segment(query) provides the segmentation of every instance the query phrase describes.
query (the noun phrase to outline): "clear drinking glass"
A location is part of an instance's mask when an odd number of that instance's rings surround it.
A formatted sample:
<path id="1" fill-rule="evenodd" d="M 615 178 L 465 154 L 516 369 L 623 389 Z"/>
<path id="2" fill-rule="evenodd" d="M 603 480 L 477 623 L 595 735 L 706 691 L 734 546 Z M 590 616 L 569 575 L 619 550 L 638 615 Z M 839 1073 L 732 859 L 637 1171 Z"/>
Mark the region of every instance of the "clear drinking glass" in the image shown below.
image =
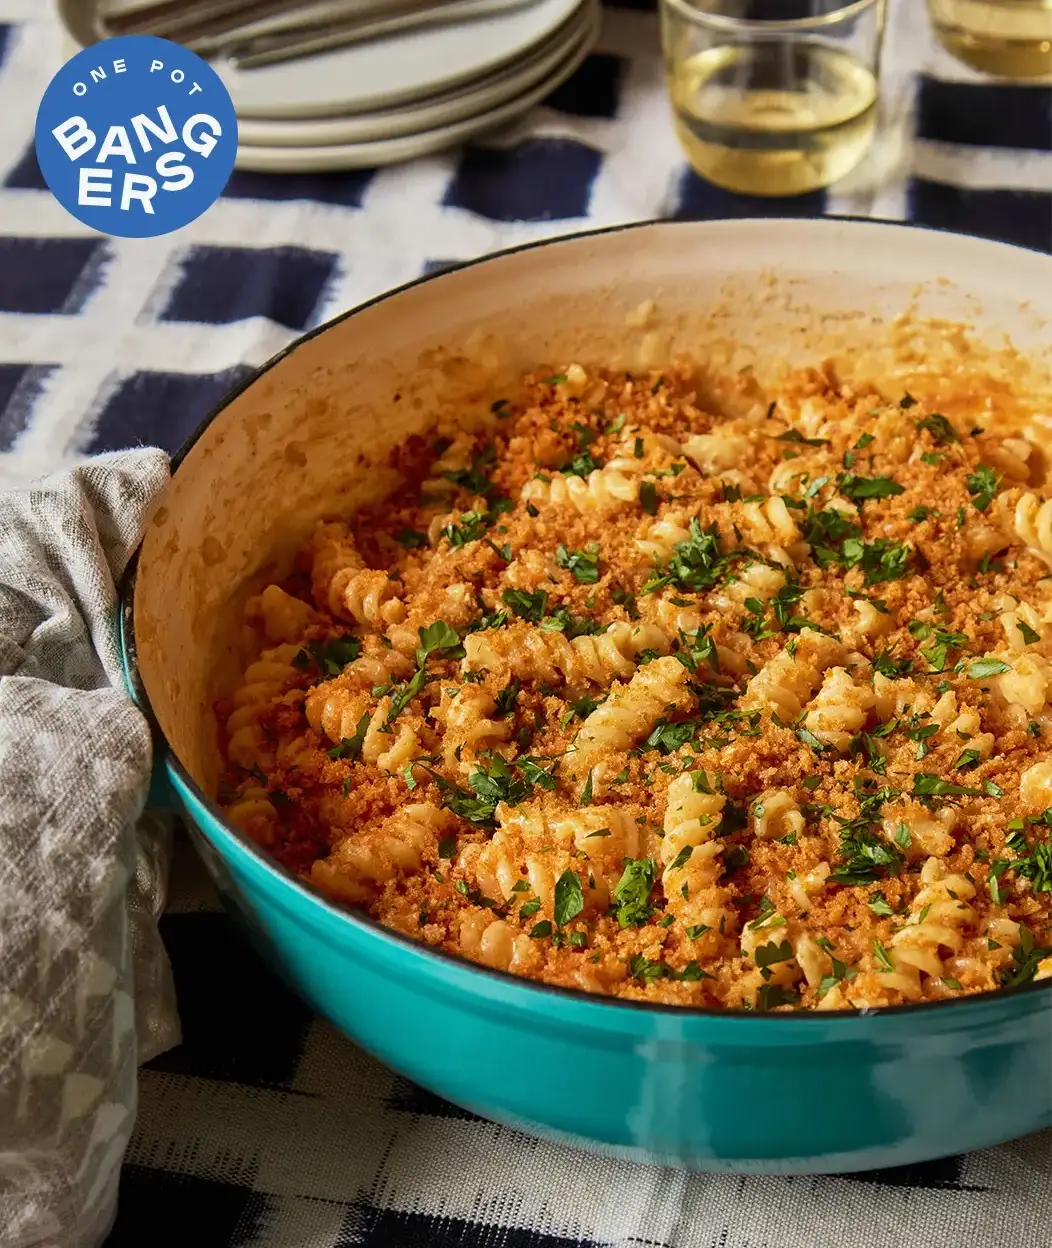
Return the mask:
<path id="1" fill-rule="evenodd" d="M 975 69 L 993 75 L 1011 78 L 1039 78 L 1052 76 L 1052 0 L 928 0 L 929 13 L 938 39 L 951 54 Z"/>
<path id="2" fill-rule="evenodd" d="M 702 176 L 732 191 L 765 196 L 792 196 L 824 187 L 842 177 L 859 162 L 870 144 L 876 124 L 881 49 L 887 0 L 661 0 L 662 40 L 676 131 L 692 165 Z"/>

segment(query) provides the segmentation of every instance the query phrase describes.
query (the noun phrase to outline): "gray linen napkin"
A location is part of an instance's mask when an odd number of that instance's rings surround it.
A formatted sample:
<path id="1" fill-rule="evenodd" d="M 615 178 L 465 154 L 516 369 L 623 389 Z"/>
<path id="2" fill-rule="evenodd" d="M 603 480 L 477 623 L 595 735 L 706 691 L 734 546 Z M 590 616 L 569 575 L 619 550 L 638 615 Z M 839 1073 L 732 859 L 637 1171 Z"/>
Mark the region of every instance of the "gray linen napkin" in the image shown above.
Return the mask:
<path id="1" fill-rule="evenodd" d="M 148 724 L 123 691 L 117 634 L 117 585 L 140 538 L 149 509 L 168 479 L 167 458 L 161 451 L 146 450 L 103 456 L 74 470 L 0 497 L 0 1243 L 5 1248 L 91 1248 L 105 1237 L 113 1218 L 121 1160 L 135 1119 L 136 1065 L 179 1041 L 170 974 L 157 926 L 166 884 L 168 828 L 162 818 L 142 813 L 152 760 Z"/>

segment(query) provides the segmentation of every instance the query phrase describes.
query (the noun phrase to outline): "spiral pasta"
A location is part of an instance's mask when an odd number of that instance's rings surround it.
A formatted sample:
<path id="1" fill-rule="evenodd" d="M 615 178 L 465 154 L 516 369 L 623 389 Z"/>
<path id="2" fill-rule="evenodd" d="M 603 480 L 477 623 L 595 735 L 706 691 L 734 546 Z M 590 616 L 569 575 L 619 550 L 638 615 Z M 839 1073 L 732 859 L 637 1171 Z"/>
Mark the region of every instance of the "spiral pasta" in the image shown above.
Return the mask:
<path id="1" fill-rule="evenodd" d="M 686 924 L 699 924 L 720 935 L 733 933 L 736 925 L 736 915 L 729 905 L 730 893 L 718 885 L 724 869 L 722 860 L 725 844 L 717 835 L 726 797 L 708 790 L 708 779 L 703 772 L 680 774 L 669 786 L 660 855 L 663 868 L 662 883 L 668 909 Z"/>
<path id="2" fill-rule="evenodd" d="M 459 433 L 432 464 L 423 489 L 430 495 L 452 495 L 458 488 L 456 482 L 449 479 L 453 475 L 463 471 L 470 466 L 474 453 L 474 436 L 468 433 Z"/>
<path id="3" fill-rule="evenodd" d="M 386 572 L 366 568 L 345 526 L 337 524 L 319 525 L 313 545 L 312 580 L 315 601 L 339 617 L 353 620 L 359 624 L 379 627 L 385 622 L 392 623 L 404 617 L 404 606 L 397 598 L 398 584 L 390 579 Z"/>
<path id="4" fill-rule="evenodd" d="M 750 811 L 754 835 L 763 840 L 777 839 L 789 835 L 797 834 L 803 830 L 804 820 L 795 797 L 786 789 L 771 789 L 763 792 L 753 801 Z"/>
<path id="5" fill-rule="evenodd" d="M 747 600 L 752 599 L 764 603 L 777 596 L 786 586 L 786 576 L 784 570 L 759 562 L 751 562 L 738 565 L 735 579 L 729 579 L 720 591 L 713 595 L 713 603 L 722 610 L 745 609 Z"/>
<path id="6" fill-rule="evenodd" d="M 635 543 L 637 549 L 653 562 L 667 561 L 672 555 L 677 544 L 690 540 L 690 532 L 684 519 L 667 516 L 648 526 L 645 537 L 637 539 Z"/>
<path id="7" fill-rule="evenodd" d="M 953 832 L 957 821 L 956 810 L 947 806 L 933 812 L 917 801 L 903 800 L 885 804 L 882 811 L 882 831 L 889 845 L 902 846 L 908 859 L 927 856 L 941 857 L 950 853 L 954 846 Z"/>
<path id="8" fill-rule="evenodd" d="M 803 630 L 794 655 L 785 649 L 767 663 L 748 683 L 742 703 L 743 707 L 770 710 L 786 722 L 796 718 L 821 681 L 823 672 L 844 658 L 843 646 L 834 639 L 810 630 Z"/>
<path id="9" fill-rule="evenodd" d="M 486 910 L 465 913 L 460 921 L 459 951 L 471 960 L 488 967 L 527 976 L 540 966 L 542 959 L 538 946 L 525 934 L 504 920 L 495 918 Z"/>
<path id="10" fill-rule="evenodd" d="M 482 965 L 565 987 L 637 1001 L 735 1010 L 862 1009 L 1012 988 L 1052 972 L 1052 763 L 1052 598 L 1044 559 L 1049 561 L 1041 419 L 1006 420 L 1012 401 L 1001 378 L 991 403 L 969 369 L 941 375 L 944 342 L 910 395 L 889 396 L 887 378 L 866 382 L 860 361 L 793 370 L 668 363 L 664 372 L 544 371 L 482 404 L 480 391 L 387 457 L 383 472 L 405 478 L 391 495 L 319 525 L 280 580 L 248 598 L 235 644 L 248 656 L 241 684 L 214 704 L 224 760 L 215 793 L 233 827 L 335 902 L 362 908 L 386 927 Z M 334 478 L 324 498 L 361 494 Z"/>
<path id="11" fill-rule="evenodd" d="M 498 827 L 488 845 L 467 847 L 461 856 L 461 865 L 473 875 L 483 893 L 502 901 L 511 900 L 524 882 L 528 887 L 522 894 L 525 899 L 537 898 L 543 917 L 553 918 L 556 881 L 562 872 L 575 866 L 585 867 L 582 895 L 586 912 L 599 912 L 608 905 L 611 892 L 620 875 L 624 859 L 637 856 L 640 845 L 639 827 L 618 807 L 601 805 L 577 811 L 546 812 L 538 803 L 526 803 L 513 808 L 497 808 Z"/>
<path id="12" fill-rule="evenodd" d="M 266 789 L 258 785 L 254 785 L 245 789 L 226 809 L 227 817 L 232 823 L 261 844 L 269 845 L 273 842 L 274 830 L 278 820 L 277 810 Z"/>
<path id="13" fill-rule="evenodd" d="M 983 661 L 1004 665 L 1009 670 L 997 672 L 988 678 L 990 684 L 1000 698 L 1011 707 L 1018 707 L 1028 716 L 1032 716 L 1043 710 L 1047 703 L 1052 670 L 1048 661 L 1038 654 L 1012 654 L 997 651 L 983 656 Z"/>
<path id="14" fill-rule="evenodd" d="M 1022 773 L 1019 783 L 1019 794 L 1026 810 L 1030 812 L 1036 812 L 1052 807 L 1052 761 L 1041 761 L 1030 766 Z"/>
<path id="15" fill-rule="evenodd" d="M 383 697 L 374 705 L 368 695 L 334 681 L 317 686 L 308 696 L 304 708 L 308 723 L 315 732 L 322 733 L 337 745 L 346 740 L 355 740 L 361 724 L 365 725 L 360 747 L 360 757 L 387 773 L 401 772 L 411 759 L 423 752 L 417 734 L 408 723 L 401 723 L 393 734 L 386 726 L 392 707 L 390 697 Z"/>
<path id="16" fill-rule="evenodd" d="M 619 509 L 636 501 L 639 495 L 640 480 L 608 466 L 591 471 L 586 477 L 554 473 L 546 480 L 536 477 L 523 487 L 521 498 L 524 503 L 538 505 L 569 506 L 582 514 L 607 512 Z"/>
<path id="17" fill-rule="evenodd" d="M 444 690 L 441 703 L 431 711 L 431 717 L 443 726 L 442 749 L 447 766 L 456 764 L 461 771 L 468 771 L 481 752 L 505 749 L 513 731 L 512 723 L 494 717 L 497 708 L 496 699 L 484 690 L 469 684 Z"/>
<path id="18" fill-rule="evenodd" d="M 840 752 L 846 751 L 852 739 L 863 727 L 868 711 L 873 707 L 875 699 L 871 688 L 857 683 L 844 667 L 834 667 L 825 674 L 821 688 L 809 708 L 804 720 L 805 727 L 818 740 Z"/>
<path id="19" fill-rule="evenodd" d="M 887 957 L 893 969 L 881 971 L 880 978 L 885 987 L 899 991 L 907 1000 L 918 1000 L 922 995 L 921 976 L 942 977 L 945 957 L 961 951 L 967 931 L 977 923 L 976 911 L 967 903 L 977 894 L 974 885 L 966 876 L 948 872 L 940 859 L 930 857 L 921 870 L 922 887 L 913 899 L 907 924 L 892 937 Z"/>
<path id="20" fill-rule="evenodd" d="M 643 429 L 627 430 L 626 435 L 607 465 L 608 470 L 630 476 L 649 473 L 681 453 L 680 444 L 675 438 Z"/>
<path id="21" fill-rule="evenodd" d="M 232 697 L 233 709 L 226 722 L 228 757 L 240 767 L 247 769 L 273 763 L 274 749 L 260 724 L 261 717 L 272 704 L 300 682 L 302 673 L 293 663 L 299 649 L 296 645 L 287 644 L 263 651 L 258 660 L 246 667 L 241 685 Z"/>
<path id="22" fill-rule="evenodd" d="M 465 640 L 465 668 L 478 668 L 510 675 L 518 679 L 539 680 L 552 684 L 579 685 L 588 682 L 607 685 L 615 678 L 628 679 L 635 670 L 637 656 L 646 650 L 665 655 L 670 647 L 670 638 L 654 625 L 615 622 L 604 633 L 567 639 L 561 632 L 525 626 L 471 635 Z"/>
<path id="23" fill-rule="evenodd" d="M 578 770 L 597 761 L 603 754 L 625 750 L 650 732 L 659 718 L 687 706 L 690 700 L 686 688 L 689 672 L 674 656 L 658 659 L 642 668 L 624 686 L 615 681 L 608 699 L 587 717 L 577 738 L 573 762 Z"/>
<path id="24" fill-rule="evenodd" d="M 1047 561 L 1052 562 L 1052 500 L 1043 499 L 1031 492 L 1025 492 L 1017 500 L 1012 518 L 1013 532 L 1031 551 Z"/>
<path id="25" fill-rule="evenodd" d="M 1033 607 L 1007 595 L 1004 607 L 999 619 L 1007 645 L 1017 653 L 1025 653 L 1030 645 L 1045 640 L 1045 623 Z"/>
<path id="26" fill-rule="evenodd" d="M 416 803 L 405 806 L 381 824 L 365 833 L 338 841 L 332 848 L 327 858 L 315 861 L 311 869 L 311 880 L 320 889 L 341 899 L 356 902 L 364 901 L 376 890 L 398 877 L 419 872 L 428 853 L 436 853 L 439 835 L 454 823 L 450 814 L 429 803 Z"/>
<path id="27" fill-rule="evenodd" d="M 265 635 L 269 641 L 290 643 L 299 639 L 310 625 L 316 621 L 317 616 L 310 606 L 281 589 L 278 585 L 271 584 L 264 589 L 259 600 L 259 609 Z"/>
<path id="28" fill-rule="evenodd" d="M 748 501 L 733 505 L 733 525 L 741 534 L 741 540 L 750 545 L 759 546 L 770 544 L 788 549 L 801 541 L 801 533 L 784 500 L 778 495 L 768 497 L 764 502 Z"/>
<path id="29" fill-rule="evenodd" d="M 682 453 L 704 474 L 718 476 L 730 470 L 746 467 L 751 449 L 750 437 L 743 433 L 722 432 L 720 433 L 696 434 L 683 441 Z"/>

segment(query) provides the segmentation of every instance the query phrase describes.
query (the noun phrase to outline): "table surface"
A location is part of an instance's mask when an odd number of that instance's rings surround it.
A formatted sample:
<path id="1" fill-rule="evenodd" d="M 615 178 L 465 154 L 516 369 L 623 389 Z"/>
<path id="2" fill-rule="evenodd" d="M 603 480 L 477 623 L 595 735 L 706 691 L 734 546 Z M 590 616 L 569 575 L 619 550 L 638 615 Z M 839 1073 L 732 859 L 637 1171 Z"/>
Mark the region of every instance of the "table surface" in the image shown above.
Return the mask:
<path id="1" fill-rule="evenodd" d="M 833 189 L 784 202 L 734 196 L 705 183 L 687 169 L 670 126 L 652 4 L 609 5 L 599 47 L 568 83 L 511 129 L 476 146 L 391 169 L 280 177 L 236 173 L 219 203 L 176 236 L 151 240 L 101 238 L 68 216 L 45 188 L 30 143 L 36 105 L 62 54 L 59 24 L 40 0 L 0 0 L 0 485 L 12 485 L 101 451 L 147 442 L 174 450 L 220 395 L 293 338 L 336 312 L 419 275 L 520 242 L 638 219 L 839 213 L 915 221 L 1052 251 L 1052 88 L 991 84 L 957 65 L 932 42 L 920 0 L 893 0 L 886 49 L 880 140 L 859 169 Z M 279 1248 L 396 1245 L 400 1248 L 572 1248 L 599 1244 L 628 1248 L 860 1248 L 881 1241 L 944 1248 L 1045 1248 L 1052 1195 L 1052 1136 L 895 1171 L 825 1178 L 694 1177 L 574 1153 L 477 1119 L 398 1077 L 336 1035 L 275 981 L 244 947 L 184 857 L 164 929 L 179 990 L 185 1042 L 143 1070 L 139 1124 L 128 1155 L 112 1248 L 194 1243 Z"/>

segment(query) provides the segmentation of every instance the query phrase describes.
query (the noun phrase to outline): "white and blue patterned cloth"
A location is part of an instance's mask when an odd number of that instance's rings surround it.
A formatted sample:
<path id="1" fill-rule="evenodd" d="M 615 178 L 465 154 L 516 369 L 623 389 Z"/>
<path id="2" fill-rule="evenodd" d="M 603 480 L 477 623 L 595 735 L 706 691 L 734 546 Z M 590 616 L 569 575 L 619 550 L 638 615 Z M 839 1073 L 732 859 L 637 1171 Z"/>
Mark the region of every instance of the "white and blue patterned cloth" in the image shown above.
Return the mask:
<path id="1" fill-rule="evenodd" d="M 175 450 L 222 394 L 292 338 L 339 310 L 430 271 L 523 241 L 641 218 L 840 214 L 906 219 L 1052 251 L 1052 88 L 993 84 L 968 73 L 933 45 L 920 0 L 894 0 L 886 49 L 881 140 L 863 166 L 837 188 L 784 202 L 733 196 L 701 181 L 685 168 L 669 123 L 652 3 L 610 4 L 599 47 L 569 82 L 513 129 L 467 149 L 392 169 L 283 177 L 236 173 L 220 202 L 176 236 L 144 241 L 100 238 L 68 216 L 44 187 L 30 142 L 36 105 L 63 53 L 62 32 L 44 0 L 0 0 L 0 486 L 11 486 L 105 450 L 145 444 Z M 267 972 L 190 879 L 161 925 L 174 967 L 185 1039 L 141 1071 L 139 1122 L 128 1153 L 110 1248 L 454 1248 L 862 1248 L 884 1242 L 922 1248 L 1048 1248 L 1052 1213 L 1052 1138 L 1049 1133 L 987 1152 L 891 1171 L 830 1178 L 741 1178 L 688 1175 L 580 1155 L 477 1119 L 397 1077 L 337 1036 Z"/>

